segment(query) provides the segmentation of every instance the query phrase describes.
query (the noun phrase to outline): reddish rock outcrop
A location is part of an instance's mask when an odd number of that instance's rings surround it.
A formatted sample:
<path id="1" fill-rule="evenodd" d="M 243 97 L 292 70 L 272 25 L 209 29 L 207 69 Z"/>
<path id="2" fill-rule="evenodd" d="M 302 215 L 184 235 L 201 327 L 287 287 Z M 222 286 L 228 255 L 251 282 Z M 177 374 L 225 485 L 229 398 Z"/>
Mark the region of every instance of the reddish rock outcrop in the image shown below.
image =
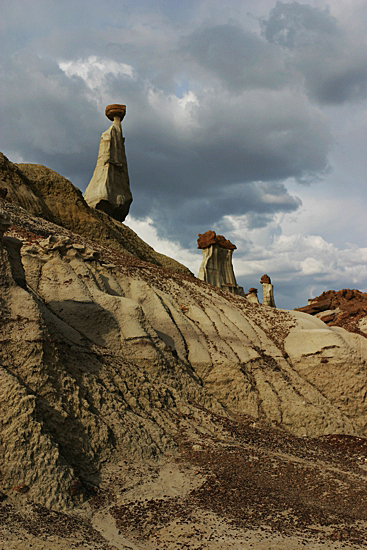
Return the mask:
<path id="1" fill-rule="evenodd" d="M 198 234 L 198 248 L 203 249 L 207 248 L 212 245 L 216 244 L 222 248 L 229 250 L 235 250 L 237 247 L 222 235 L 216 235 L 215 231 L 211 230 L 207 230 L 204 234 Z"/>
<path id="2" fill-rule="evenodd" d="M 295 310 L 317 316 L 329 326 L 339 326 L 351 332 L 355 332 L 363 335 L 367 337 L 367 294 L 355 289 L 343 289 L 339 291 L 331 290 L 324 292 L 319 296 L 309 301 L 308 305 Z"/>
<path id="3" fill-rule="evenodd" d="M 219 246 L 228 250 L 235 250 L 237 247 L 223 236 L 221 235 L 217 235 L 216 240 L 216 241 Z"/>
<path id="4" fill-rule="evenodd" d="M 269 276 L 266 274 L 265 274 L 261 277 L 260 282 L 261 284 L 265 283 L 267 284 L 271 284 L 271 280 Z"/>
<path id="5" fill-rule="evenodd" d="M 216 235 L 215 231 L 211 230 L 207 230 L 204 234 L 200 234 L 199 233 L 197 242 L 198 244 L 198 248 L 200 249 L 204 249 L 214 244 L 216 244 Z"/>
<path id="6" fill-rule="evenodd" d="M 122 121 L 126 113 L 126 105 L 116 104 L 111 104 L 106 107 L 105 112 L 106 117 L 110 120 L 113 121 L 115 117 L 118 117 Z"/>

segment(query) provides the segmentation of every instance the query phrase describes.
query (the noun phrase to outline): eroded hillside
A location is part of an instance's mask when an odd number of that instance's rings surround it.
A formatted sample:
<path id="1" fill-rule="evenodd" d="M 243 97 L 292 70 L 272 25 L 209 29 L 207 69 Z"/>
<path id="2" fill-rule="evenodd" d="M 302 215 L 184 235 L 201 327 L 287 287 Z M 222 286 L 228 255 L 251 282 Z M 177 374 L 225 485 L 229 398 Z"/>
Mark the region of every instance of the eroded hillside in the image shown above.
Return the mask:
<path id="1" fill-rule="evenodd" d="M 6 504 L 33 503 L 57 510 L 70 510 L 90 501 L 108 487 L 108 471 L 118 464 L 150 463 L 167 456 L 182 457 L 190 451 L 190 461 L 200 469 L 207 460 L 218 478 L 226 471 L 215 465 L 222 454 L 247 452 L 245 431 L 263 429 L 280 441 L 288 436 L 299 445 L 297 463 L 303 439 L 335 434 L 366 435 L 367 340 L 304 313 L 283 311 L 249 303 L 246 298 L 221 291 L 186 274 L 145 262 L 132 255 L 82 235 L 24 210 L 13 197 L 11 202 L 2 199 L 1 207 L 10 217 L 10 225 L 0 245 L 1 363 L 0 373 L 2 486 Z M 135 522 L 134 515 L 120 514 L 126 500 L 117 488 L 128 485 L 129 474 L 114 487 L 112 501 L 104 501 L 118 525 L 129 530 Z M 360 507 L 352 521 L 362 521 L 366 514 Z M 358 482 L 364 484 L 364 472 L 358 470 Z M 306 524 L 311 525 L 313 516 L 310 511 Z M 266 490 L 279 492 L 279 484 Z M 278 530 L 281 514 L 274 523 Z M 210 512 L 221 514 L 215 506 Z M 237 441 L 236 430 L 243 434 Z M 277 514 L 283 511 L 277 504 Z"/>

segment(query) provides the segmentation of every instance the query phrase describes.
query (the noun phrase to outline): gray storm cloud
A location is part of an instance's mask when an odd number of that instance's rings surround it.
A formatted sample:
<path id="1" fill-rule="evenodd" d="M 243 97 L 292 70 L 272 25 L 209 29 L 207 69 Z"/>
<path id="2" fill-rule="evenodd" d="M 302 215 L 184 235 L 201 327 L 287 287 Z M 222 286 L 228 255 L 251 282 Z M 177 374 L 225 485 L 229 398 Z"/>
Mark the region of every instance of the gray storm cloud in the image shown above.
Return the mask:
<path id="1" fill-rule="evenodd" d="M 365 98 L 367 90 L 367 52 L 365 47 L 361 48 L 360 37 L 351 32 L 344 29 L 339 21 L 331 15 L 329 7 L 323 10 L 307 5 L 296 2 L 289 3 L 277 2 L 276 6 L 270 12 L 269 18 L 262 21 L 263 34 L 270 43 L 279 45 L 289 52 L 289 60 L 292 67 L 304 75 L 309 93 L 321 103 L 330 104 L 342 103 L 346 101 Z"/>

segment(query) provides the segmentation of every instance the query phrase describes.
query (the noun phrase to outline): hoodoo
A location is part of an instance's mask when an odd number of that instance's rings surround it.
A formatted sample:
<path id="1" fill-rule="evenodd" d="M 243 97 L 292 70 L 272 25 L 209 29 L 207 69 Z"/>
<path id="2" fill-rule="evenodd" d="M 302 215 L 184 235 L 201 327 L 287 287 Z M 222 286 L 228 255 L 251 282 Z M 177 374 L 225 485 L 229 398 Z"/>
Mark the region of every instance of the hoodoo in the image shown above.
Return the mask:
<path id="1" fill-rule="evenodd" d="M 103 133 L 101 137 L 97 162 L 92 178 L 85 192 L 84 197 L 89 206 L 103 211 L 115 219 L 122 222 L 124 221 L 129 211 L 130 205 L 132 201 L 132 195 L 130 189 L 127 163 L 124 144 L 125 140 L 122 133 L 121 123 L 126 113 L 126 105 L 113 104 L 106 107 L 105 114 L 113 123 L 108 130 Z"/>
<path id="2" fill-rule="evenodd" d="M 261 285 L 262 283 L 263 297 L 263 305 L 271 307 L 276 307 L 274 297 L 274 290 L 270 277 L 266 274 L 264 274 L 260 280 Z"/>
<path id="3" fill-rule="evenodd" d="M 255 288 L 253 287 L 249 289 L 249 291 L 246 295 L 246 297 L 249 302 L 258 304 L 260 303 L 258 299 L 258 290 Z"/>
<path id="4" fill-rule="evenodd" d="M 209 230 L 203 234 L 199 234 L 198 239 L 198 248 L 202 249 L 203 257 L 202 263 L 199 270 L 198 278 L 215 286 L 223 289 L 235 294 L 244 296 L 243 288 L 237 285 L 232 263 L 232 256 L 236 246 L 228 240 L 223 235 L 217 235 L 213 230 Z"/>

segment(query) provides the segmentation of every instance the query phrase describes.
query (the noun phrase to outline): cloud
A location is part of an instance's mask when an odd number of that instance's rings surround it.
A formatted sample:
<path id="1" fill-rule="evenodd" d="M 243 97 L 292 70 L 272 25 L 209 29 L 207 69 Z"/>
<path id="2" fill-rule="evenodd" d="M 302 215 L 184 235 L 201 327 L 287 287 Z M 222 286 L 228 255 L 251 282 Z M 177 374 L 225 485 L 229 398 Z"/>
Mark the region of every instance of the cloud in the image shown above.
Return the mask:
<path id="1" fill-rule="evenodd" d="M 209 197 L 191 197 L 183 198 L 180 203 L 180 208 L 175 210 L 175 195 L 165 202 L 157 204 L 152 210 L 152 218 L 158 229 L 158 234 L 166 238 L 170 237 L 179 241 L 190 249 L 197 238 L 197 234 L 210 228 L 220 233 L 226 231 L 227 225 L 228 212 L 232 213 L 232 216 L 246 216 L 249 228 L 266 226 L 277 212 L 291 212 L 297 210 L 301 203 L 300 199 L 289 194 L 283 185 L 258 182 L 245 185 L 241 184 L 230 186 L 224 189 L 220 189 Z M 174 209 L 175 215 L 171 216 Z"/>
<path id="2" fill-rule="evenodd" d="M 22 50 L 3 63 L 2 92 L 0 99 L 0 123 L 2 131 L 1 139 L 3 151 L 14 151 L 27 162 L 43 163 L 69 177 L 82 176 L 87 172 L 93 171 L 96 144 L 94 136 L 99 132 L 98 122 L 103 116 L 96 111 L 95 105 L 88 97 L 88 90 L 82 78 L 69 78 L 60 68 L 57 61 Z"/>
<path id="3" fill-rule="evenodd" d="M 134 78 L 134 71 L 132 66 L 124 63 L 118 63 L 113 60 L 100 60 L 94 55 L 88 57 L 85 61 L 81 59 L 59 62 L 59 66 L 64 73 L 69 77 L 78 76 L 84 81 L 91 90 L 95 90 L 103 87 L 105 81 L 111 73 L 113 76 L 121 75 L 126 75 L 127 77 Z"/>
<path id="4" fill-rule="evenodd" d="M 277 2 L 276 6 L 270 12 L 269 19 L 262 19 L 263 34 L 270 43 L 279 45 L 287 51 L 289 56 L 289 65 L 304 76 L 309 95 L 321 103 L 330 104 L 339 104 L 347 101 L 358 100 L 366 97 L 367 87 L 367 51 L 365 46 L 361 47 L 360 37 L 344 28 L 341 22 L 331 15 L 329 7 L 323 10 L 306 4 Z"/>
<path id="5" fill-rule="evenodd" d="M 218 79 L 219 85 L 226 85 L 234 91 L 240 91 L 244 89 L 264 88 L 277 89 L 284 88 L 291 78 L 291 74 L 286 68 L 279 47 L 264 40 L 253 32 L 246 31 L 238 25 L 230 24 L 223 24 L 210 27 L 204 27 L 195 31 L 182 39 L 181 53 L 188 56 L 191 61 L 197 64 L 197 72 L 201 74 L 204 68 L 210 78 Z"/>
<path id="6" fill-rule="evenodd" d="M 363 291 L 367 291 L 367 275 L 365 267 L 367 260 L 367 248 L 348 243 L 345 247 L 339 247 L 316 234 L 304 235 L 297 233 L 286 235 L 282 233 L 282 217 L 279 215 L 264 227 L 252 227 L 247 216 L 231 217 L 227 218 L 226 237 L 236 244 L 237 248 L 234 254 L 234 269 L 239 284 L 243 285 L 246 291 L 251 287 L 260 287 L 259 280 L 264 273 L 269 274 L 276 289 L 277 305 L 283 308 L 299 307 L 307 304 L 307 300 L 328 289 L 357 288 Z"/>
<path id="7" fill-rule="evenodd" d="M 190 247 L 186 248 L 183 247 L 177 242 L 160 237 L 155 226 L 154 226 L 152 218 L 147 218 L 138 220 L 129 215 L 124 222 L 140 236 L 144 240 L 150 244 L 155 250 L 170 257 L 175 258 L 189 268 L 193 273 L 197 275 L 201 263 L 202 257 L 201 251 L 196 249 L 196 241 L 194 238 Z"/>
<path id="8" fill-rule="evenodd" d="M 219 224 L 224 215 L 253 212 L 254 223 L 266 223 L 274 212 L 294 210 L 300 205 L 285 189 L 275 188 L 283 179 L 290 178 L 300 181 L 313 181 L 327 170 L 330 139 L 327 119 L 319 109 L 311 104 L 301 89 L 295 94 L 293 78 L 281 56 L 282 48 L 234 24 L 203 24 L 194 31 L 175 27 L 157 11 L 149 20 L 133 17 L 130 6 L 124 28 L 108 28 L 108 33 L 97 20 L 87 42 L 81 29 L 81 36 L 74 34 L 72 24 L 67 30 L 68 41 L 55 33 L 33 43 L 34 48 L 49 50 L 38 54 L 22 50 L 6 59 L 4 80 L 7 92 L 1 101 L 8 150 L 17 151 L 24 158 L 46 164 L 67 176 L 84 190 L 94 168 L 100 134 L 107 127 L 102 115 L 106 104 L 120 101 L 127 104 L 127 115 L 124 121 L 128 162 L 134 200 L 131 212 L 138 218 L 149 216 L 156 222 L 161 235 L 187 240 L 192 227 L 204 223 Z M 23 132 L 14 126 L 10 114 L 12 109 L 21 113 Z M 74 53 L 90 48 L 90 54 L 80 57 Z M 180 215 L 173 214 L 173 207 L 180 202 Z M 96 53 L 96 34 L 101 40 Z"/>

